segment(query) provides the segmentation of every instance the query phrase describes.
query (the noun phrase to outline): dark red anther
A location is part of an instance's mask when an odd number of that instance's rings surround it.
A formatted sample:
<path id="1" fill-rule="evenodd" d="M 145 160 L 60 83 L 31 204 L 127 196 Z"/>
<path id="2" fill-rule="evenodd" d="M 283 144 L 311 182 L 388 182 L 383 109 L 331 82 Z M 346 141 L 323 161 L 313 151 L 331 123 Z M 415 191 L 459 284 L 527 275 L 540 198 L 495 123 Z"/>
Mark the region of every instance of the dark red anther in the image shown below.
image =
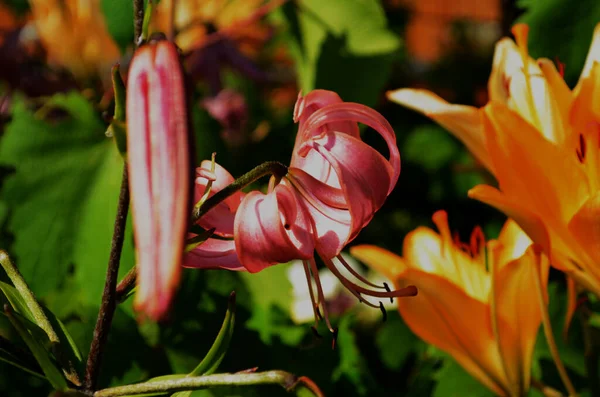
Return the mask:
<path id="1" fill-rule="evenodd" d="M 579 160 L 582 164 L 584 162 L 586 153 L 586 141 L 583 135 L 584 134 L 579 134 L 579 148 L 576 149 L 576 153 Z"/>

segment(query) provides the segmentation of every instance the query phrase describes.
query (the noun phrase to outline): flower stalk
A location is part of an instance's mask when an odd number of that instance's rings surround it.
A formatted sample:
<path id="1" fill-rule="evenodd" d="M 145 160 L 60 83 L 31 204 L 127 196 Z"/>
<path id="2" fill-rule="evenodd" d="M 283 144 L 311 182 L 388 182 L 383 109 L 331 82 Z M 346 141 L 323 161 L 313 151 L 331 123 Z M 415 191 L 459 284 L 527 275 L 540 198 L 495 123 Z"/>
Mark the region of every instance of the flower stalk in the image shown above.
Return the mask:
<path id="1" fill-rule="evenodd" d="M 288 391 L 293 391 L 299 386 L 304 386 L 308 388 L 318 397 L 324 396 L 317 386 L 311 380 L 304 377 L 298 377 L 287 372 L 277 370 L 269 371 L 254 373 L 217 374 L 204 376 L 188 377 L 172 380 L 153 381 L 131 385 L 115 387 L 100 390 L 94 393 L 92 397 L 110 397 L 131 396 L 140 395 L 148 393 L 171 393 L 179 391 L 194 390 L 202 389 L 210 387 L 231 386 L 279 385 Z"/>
<path id="2" fill-rule="evenodd" d="M 128 186 L 128 175 L 127 166 L 125 165 L 123 170 L 123 174 L 113 234 L 106 279 L 102 297 L 102 301 L 94 331 L 86 366 L 84 386 L 86 390 L 93 391 L 96 387 L 104 351 L 115 310 L 117 302 L 116 287 L 119 267 L 124 238 L 130 198 Z"/>
<path id="3" fill-rule="evenodd" d="M 553 333 L 548 311 L 548 308 L 541 279 L 542 278 L 541 269 L 541 259 L 540 255 L 537 255 L 536 271 L 538 277 L 534 277 L 534 283 L 541 312 L 543 329 L 549 348 L 551 354 L 560 377 L 564 386 L 571 397 L 576 397 L 577 395 L 576 391 L 569 377 L 559 354 Z"/>
<path id="4" fill-rule="evenodd" d="M 284 165 L 275 161 L 270 161 L 261 164 L 240 177 L 223 189 L 214 194 L 213 196 L 205 200 L 204 203 L 199 202 L 194 207 L 191 220 L 194 225 L 201 217 L 218 204 L 255 181 L 267 175 L 273 175 L 278 178 L 284 177 L 289 169 Z"/>

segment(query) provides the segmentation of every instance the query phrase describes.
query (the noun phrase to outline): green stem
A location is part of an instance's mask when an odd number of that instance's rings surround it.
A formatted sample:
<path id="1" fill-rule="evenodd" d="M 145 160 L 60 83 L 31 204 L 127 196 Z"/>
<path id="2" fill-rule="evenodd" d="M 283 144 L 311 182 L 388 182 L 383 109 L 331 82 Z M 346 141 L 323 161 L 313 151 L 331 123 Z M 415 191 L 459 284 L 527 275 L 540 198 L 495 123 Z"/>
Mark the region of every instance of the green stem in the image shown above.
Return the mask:
<path id="1" fill-rule="evenodd" d="M 37 325 L 44 330 L 52 344 L 59 344 L 60 342 L 58 335 L 52 326 L 42 307 L 36 299 L 33 293 L 29 288 L 23 277 L 17 268 L 12 262 L 8 254 L 4 250 L 0 250 L 0 262 L 15 288 L 16 288 L 27 305 L 33 316 Z"/>
<path id="2" fill-rule="evenodd" d="M 255 373 L 219 374 L 193 377 L 189 377 L 173 380 L 154 381 L 131 385 L 115 387 L 100 390 L 94 393 L 92 397 L 114 397 L 139 395 L 149 393 L 171 393 L 179 391 L 194 390 L 202 389 L 211 387 L 228 386 L 236 386 L 269 385 L 269 384 L 280 385 L 288 391 L 293 391 L 299 384 L 308 387 L 317 397 L 324 396 L 318 388 L 313 382 L 303 377 L 299 378 L 289 373 L 282 371 L 276 370 L 270 371 Z"/>
<path id="3" fill-rule="evenodd" d="M 576 391 L 569 377 L 560 357 L 553 333 L 547 306 L 542 285 L 541 260 L 538 254 L 536 269 L 537 274 L 534 278 L 534 282 L 536 290 L 542 318 L 542 323 L 544 332 L 549 348 L 552 357 L 563 384 L 571 397 L 577 396 Z"/>
<path id="4" fill-rule="evenodd" d="M 598 377 L 600 348 L 599 342 L 600 334 L 599 330 L 591 326 L 589 321 L 590 311 L 587 306 L 582 306 L 580 312 L 580 317 L 582 325 L 582 329 L 584 345 L 584 358 L 589 388 L 592 396 L 600 396 L 600 381 Z"/>
<path id="5" fill-rule="evenodd" d="M 280 178 L 286 175 L 288 170 L 286 166 L 276 161 L 270 161 L 259 165 L 237 179 L 232 183 L 209 198 L 203 203 L 197 203 L 194 207 L 191 220 L 192 225 L 197 222 L 201 217 L 218 204 L 246 186 L 266 175 L 274 175 Z"/>

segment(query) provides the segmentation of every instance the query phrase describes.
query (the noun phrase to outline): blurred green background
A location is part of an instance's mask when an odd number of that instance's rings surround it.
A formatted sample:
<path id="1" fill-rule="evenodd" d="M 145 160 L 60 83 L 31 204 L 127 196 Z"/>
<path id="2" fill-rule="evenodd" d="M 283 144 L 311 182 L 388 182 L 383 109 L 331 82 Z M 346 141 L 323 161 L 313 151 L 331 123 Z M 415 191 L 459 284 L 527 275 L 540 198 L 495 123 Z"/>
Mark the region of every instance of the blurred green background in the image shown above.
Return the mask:
<path id="1" fill-rule="evenodd" d="M 402 158 L 402 171 L 398 185 L 371 223 L 352 244 L 371 243 L 401 254 L 403 236 L 418 225 L 432 226 L 431 216 L 438 208 L 448 210 L 451 228 L 465 238 L 476 224 L 482 226 L 488 238 L 496 237 L 504 216 L 466 196 L 467 190 L 481 182 L 494 182 L 453 137 L 426 118 L 385 100 L 385 91 L 402 87 L 425 87 L 453 102 L 483 106 L 494 46 L 516 20 L 530 24 L 529 53 L 564 62 L 567 82 L 574 86 L 588 50 L 595 24 L 600 20 L 600 3 L 592 0 L 447 1 L 357 0 L 289 0 L 265 19 L 275 32 L 254 61 L 263 70 L 276 71 L 277 81 L 264 82 L 234 68 L 220 68 L 223 86 L 244 94 L 249 112 L 241 132 L 244 144 L 237 144 L 199 103 L 208 90 L 201 81 L 194 88 L 193 122 L 199 162 L 217 151 L 217 161 L 237 176 L 266 160 L 289 161 L 297 127 L 292 121 L 293 100 L 298 89 L 322 88 L 337 91 L 344 100 L 367 104 L 382 112 L 395 129 Z M 253 275 L 223 271 L 186 270 L 169 320 L 163 324 L 138 323 L 129 301 L 118 307 L 101 376 L 101 386 L 120 385 L 170 373 L 185 373 L 194 368 L 208 350 L 221 325 L 230 291 L 238 293 L 237 320 L 233 341 L 219 372 L 234 372 L 255 367 L 261 370 L 280 369 L 312 378 L 328 396 L 487 396 L 492 394 L 463 371 L 450 357 L 416 338 L 393 309 L 384 323 L 379 311 L 356 304 L 332 320 L 340 328 L 337 349 L 331 350 L 331 336 L 323 327 L 320 340 L 310 330 L 311 322 L 298 324 L 291 321 L 295 298 L 289 274 L 289 263 Z M 103 288 L 121 174 L 122 162 L 113 142 L 104 135 L 107 124 L 98 103 L 102 94 L 97 82 L 33 96 L 9 69 L 9 40 L 5 38 L 0 51 L 1 136 L 0 141 L 0 216 L 2 223 L 0 247 L 7 248 L 40 300 L 64 321 L 85 356 L 89 346 Z M 560 335 L 566 298 L 562 278 L 552 275 L 550 310 L 561 353 L 573 380 L 581 390 L 586 387 L 579 323 L 574 322 L 567 342 Z M 45 396 L 50 392 L 45 383 L 0 361 L 0 396 Z M 123 0 L 101 0 L 108 31 L 125 51 L 132 38 L 131 4 Z M 537 340 L 533 374 L 555 389 L 563 390 L 543 338 Z M 244 396 L 287 395 L 280 387 L 198 390 L 193 396 Z M 122 276 L 134 264 L 133 243 L 129 228 L 121 264 Z M 0 336 L 21 343 L 6 319 L 0 316 Z M 9 0 L 4 5 L 20 15 L 27 15 L 28 3 L 22 0 Z M 373 132 L 365 131 L 364 139 L 377 148 L 384 147 Z M 34 77 L 48 65 L 26 63 Z M 276 52 L 284 48 L 286 62 L 277 62 Z M 258 139 L 251 138 L 255 132 L 266 131 Z"/>

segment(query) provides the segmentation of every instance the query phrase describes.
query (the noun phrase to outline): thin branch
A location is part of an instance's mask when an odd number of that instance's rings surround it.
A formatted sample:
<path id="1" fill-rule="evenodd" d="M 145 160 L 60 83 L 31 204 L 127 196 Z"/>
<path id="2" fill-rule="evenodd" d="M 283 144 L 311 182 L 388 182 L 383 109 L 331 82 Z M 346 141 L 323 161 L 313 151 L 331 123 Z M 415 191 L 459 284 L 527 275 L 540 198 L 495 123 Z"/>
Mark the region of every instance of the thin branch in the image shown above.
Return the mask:
<path id="1" fill-rule="evenodd" d="M 308 388 L 318 397 L 324 396 L 316 384 L 306 377 L 297 377 L 294 375 L 283 371 L 276 370 L 267 372 L 251 373 L 220 374 L 192 377 L 186 377 L 174 380 L 152 381 L 138 384 L 109 388 L 97 391 L 93 395 L 93 397 L 113 397 L 139 395 L 149 393 L 155 393 L 160 392 L 167 393 L 171 393 L 179 391 L 195 390 L 212 387 L 227 386 L 237 386 L 266 385 L 271 384 L 280 385 L 288 391 L 292 391 L 300 385 Z"/>
<path id="2" fill-rule="evenodd" d="M 130 270 L 123 278 L 118 284 L 116 288 L 116 297 L 117 303 L 121 303 L 126 300 L 130 293 L 136 285 L 137 273 L 137 269 L 134 265 Z"/>
<path id="3" fill-rule="evenodd" d="M 141 43 L 139 42 L 142 35 L 144 16 L 144 0 L 133 0 L 134 16 L 134 42 L 138 47 Z"/>
<path id="4" fill-rule="evenodd" d="M 547 303 L 544 296 L 544 291 L 542 285 L 541 258 L 538 253 L 537 258 L 536 270 L 537 274 L 534 278 L 534 282 L 541 313 L 543 329 L 549 349 L 557 370 L 564 386 L 568 392 L 570 397 L 575 397 L 577 394 L 560 357 L 553 333 L 552 327 L 549 316 Z"/>
<path id="5" fill-rule="evenodd" d="M 102 359 L 109 332 L 116 307 L 116 289 L 119 265 L 123 244 L 127 217 L 130 198 L 129 194 L 127 165 L 125 163 L 124 167 L 118 205 L 108 266 L 107 275 L 100 308 L 87 361 L 84 386 L 86 390 L 93 391 L 96 387 Z"/>
<path id="6" fill-rule="evenodd" d="M 589 322 L 590 314 L 590 310 L 585 304 L 580 311 L 580 317 L 582 325 L 582 329 L 584 345 L 584 359 L 587 375 L 589 388 L 592 396 L 600 396 L 600 381 L 598 376 L 599 370 L 599 363 L 600 347 L 598 341 L 599 333 L 597 329 L 591 326 Z"/>
<path id="7" fill-rule="evenodd" d="M 224 200 L 238 191 L 249 185 L 251 183 L 266 175 L 273 175 L 279 178 L 284 177 L 288 169 L 285 165 L 275 161 L 270 161 L 259 165 L 237 179 L 232 183 L 209 198 L 201 205 L 196 204 L 193 210 L 191 221 L 191 224 L 195 224 L 199 219 L 211 209 Z"/>

